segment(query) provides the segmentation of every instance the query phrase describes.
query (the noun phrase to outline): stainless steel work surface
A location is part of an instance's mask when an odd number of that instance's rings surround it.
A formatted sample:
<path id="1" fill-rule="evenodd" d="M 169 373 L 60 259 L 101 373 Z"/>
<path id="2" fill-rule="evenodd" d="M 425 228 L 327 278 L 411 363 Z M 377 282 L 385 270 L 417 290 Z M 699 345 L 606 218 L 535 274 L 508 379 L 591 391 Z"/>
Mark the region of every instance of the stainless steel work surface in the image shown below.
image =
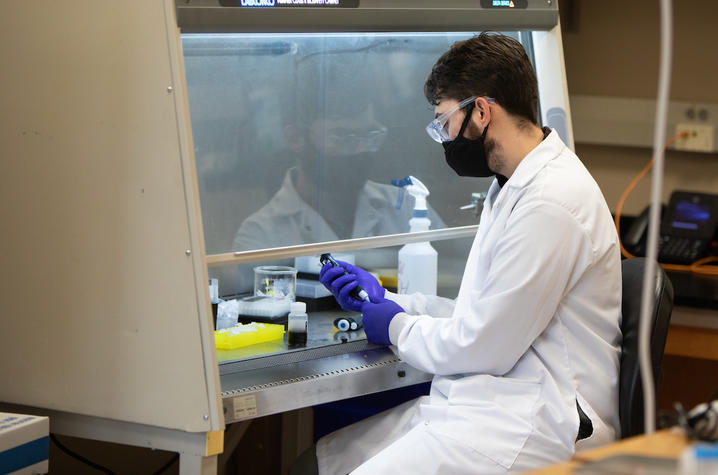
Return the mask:
<path id="1" fill-rule="evenodd" d="M 225 419 L 225 423 L 230 423 L 314 405 L 416 384 L 431 380 L 431 375 L 417 370 L 402 361 L 386 346 L 361 351 L 265 368 L 224 374 L 220 376 Z"/>
<path id="2" fill-rule="evenodd" d="M 340 316 L 351 316 L 360 321 L 361 315 L 338 311 L 309 313 L 309 322 L 307 346 L 299 348 L 289 348 L 285 334 L 284 339 L 232 350 L 218 352 L 223 403 L 226 423 L 263 416 L 318 404 L 377 392 L 429 381 L 432 375 L 414 369 L 398 358 L 390 348 L 371 344 L 366 339 L 363 330 L 340 332 L 333 327 L 333 320 Z"/>

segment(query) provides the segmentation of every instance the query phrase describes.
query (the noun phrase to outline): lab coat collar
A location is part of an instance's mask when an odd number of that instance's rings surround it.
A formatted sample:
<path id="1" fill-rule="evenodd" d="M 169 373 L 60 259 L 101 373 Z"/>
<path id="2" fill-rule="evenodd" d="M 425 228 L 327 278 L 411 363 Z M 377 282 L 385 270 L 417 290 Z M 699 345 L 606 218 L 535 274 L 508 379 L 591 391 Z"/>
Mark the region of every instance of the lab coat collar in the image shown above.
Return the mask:
<path id="1" fill-rule="evenodd" d="M 297 172 L 297 167 L 292 167 L 287 170 L 281 186 L 275 197 L 281 204 L 280 208 L 283 214 L 287 216 L 306 212 L 306 210 L 313 210 L 302 198 L 299 194 L 294 185 L 294 177 Z"/>
<path id="2" fill-rule="evenodd" d="M 524 158 L 519 164 L 512 175 L 504 186 L 519 188 L 526 186 L 547 163 L 559 155 L 565 147 L 558 134 L 555 130 L 551 130 L 548 136 L 528 154 Z"/>
<path id="3" fill-rule="evenodd" d="M 546 164 L 561 153 L 565 146 L 555 130 L 551 130 L 551 132 L 543 139 L 541 143 L 525 156 L 512 175 L 504 185 L 500 186 L 497 179 L 493 180 L 490 186 L 485 203 L 485 207 L 492 208 L 499 205 L 501 200 L 499 196 L 505 196 L 507 192 L 501 193 L 504 190 L 510 188 L 521 188 L 527 185 Z"/>

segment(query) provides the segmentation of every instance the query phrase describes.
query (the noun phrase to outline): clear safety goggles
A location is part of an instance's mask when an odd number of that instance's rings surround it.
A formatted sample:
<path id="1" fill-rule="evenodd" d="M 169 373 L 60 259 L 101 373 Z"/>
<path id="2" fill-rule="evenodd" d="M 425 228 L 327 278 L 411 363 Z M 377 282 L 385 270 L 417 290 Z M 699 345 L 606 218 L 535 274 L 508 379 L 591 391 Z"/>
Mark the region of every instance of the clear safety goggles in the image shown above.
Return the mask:
<path id="1" fill-rule="evenodd" d="M 460 102 L 455 106 L 430 122 L 426 127 L 426 131 L 431 138 L 438 143 L 442 143 L 450 141 L 448 126 L 448 121 L 451 115 L 471 104 L 480 96 L 472 96 Z M 489 97 L 485 97 L 486 101 L 492 103 L 496 103 L 495 99 Z"/>

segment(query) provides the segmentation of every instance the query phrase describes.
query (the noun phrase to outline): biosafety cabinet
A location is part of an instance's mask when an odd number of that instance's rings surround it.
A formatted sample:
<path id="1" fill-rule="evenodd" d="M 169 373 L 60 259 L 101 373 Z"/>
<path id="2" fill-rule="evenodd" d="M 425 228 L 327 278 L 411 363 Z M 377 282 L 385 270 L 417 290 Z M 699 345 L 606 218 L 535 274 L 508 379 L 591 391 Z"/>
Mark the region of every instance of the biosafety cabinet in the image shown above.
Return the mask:
<path id="1" fill-rule="evenodd" d="M 423 84 L 437 58 L 455 42 L 488 30 L 506 33 L 521 41 L 535 65 L 539 81 L 541 121 L 557 130 L 569 147 L 573 145 L 556 1 L 548 0 L 392 0 L 223 0 L 41 1 L 9 0 L 0 7 L 1 148 L 3 159 L 0 177 L 3 281 L 0 299 L 0 402 L 7 408 L 50 414 L 54 432 L 179 451 L 184 473 L 213 469 L 225 424 L 429 380 L 430 376 L 407 366 L 387 348 L 368 344 L 361 331 L 337 332 L 331 323 L 342 311 L 310 304 L 308 345 L 291 349 L 283 339 L 234 350 L 216 351 L 207 279 L 218 278 L 220 296 L 228 300 L 253 291 L 253 266 L 268 264 L 300 265 L 295 259 L 327 252 L 340 253 L 375 271 L 391 286 L 401 245 L 430 239 L 439 253 L 438 294 L 454 298 L 478 223 L 477 208 L 490 180 L 459 178 L 444 164 L 443 151 L 423 130 L 434 114 L 423 93 Z M 430 190 L 431 231 L 409 234 L 410 199 L 402 200 L 391 180 L 410 175 L 420 178 Z"/>

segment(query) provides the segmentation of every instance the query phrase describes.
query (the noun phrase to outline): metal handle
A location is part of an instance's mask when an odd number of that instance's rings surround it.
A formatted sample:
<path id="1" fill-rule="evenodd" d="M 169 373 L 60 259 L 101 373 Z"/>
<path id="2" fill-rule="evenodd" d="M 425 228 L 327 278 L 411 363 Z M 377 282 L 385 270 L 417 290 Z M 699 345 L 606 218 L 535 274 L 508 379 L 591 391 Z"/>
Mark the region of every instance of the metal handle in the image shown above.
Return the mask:
<path id="1" fill-rule="evenodd" d="M 417 242 L 445 240 L 474 236 L 478 229 L 477 225 L 466 226 L 416 232 L 350 239 L 318 243 L 305 244 L 266 249 L 232 252 L 220 254 L 207 255 L 205 260 L 208 267 L 215 267 L 303 256 L 308 256 L 330 252 L 334 253 L 339 252 L 385 247 Z"/>
<path id="2" fill-rule="evenodd" d="M 483 204 L 487 196 L 487 192 L 480 192 L 476 193 L 471 193 L 471 204 L 465 205 L 458 208 L 461 210 L 468 210 L 473 209 L 476 217 L 480 215 Z"/>

